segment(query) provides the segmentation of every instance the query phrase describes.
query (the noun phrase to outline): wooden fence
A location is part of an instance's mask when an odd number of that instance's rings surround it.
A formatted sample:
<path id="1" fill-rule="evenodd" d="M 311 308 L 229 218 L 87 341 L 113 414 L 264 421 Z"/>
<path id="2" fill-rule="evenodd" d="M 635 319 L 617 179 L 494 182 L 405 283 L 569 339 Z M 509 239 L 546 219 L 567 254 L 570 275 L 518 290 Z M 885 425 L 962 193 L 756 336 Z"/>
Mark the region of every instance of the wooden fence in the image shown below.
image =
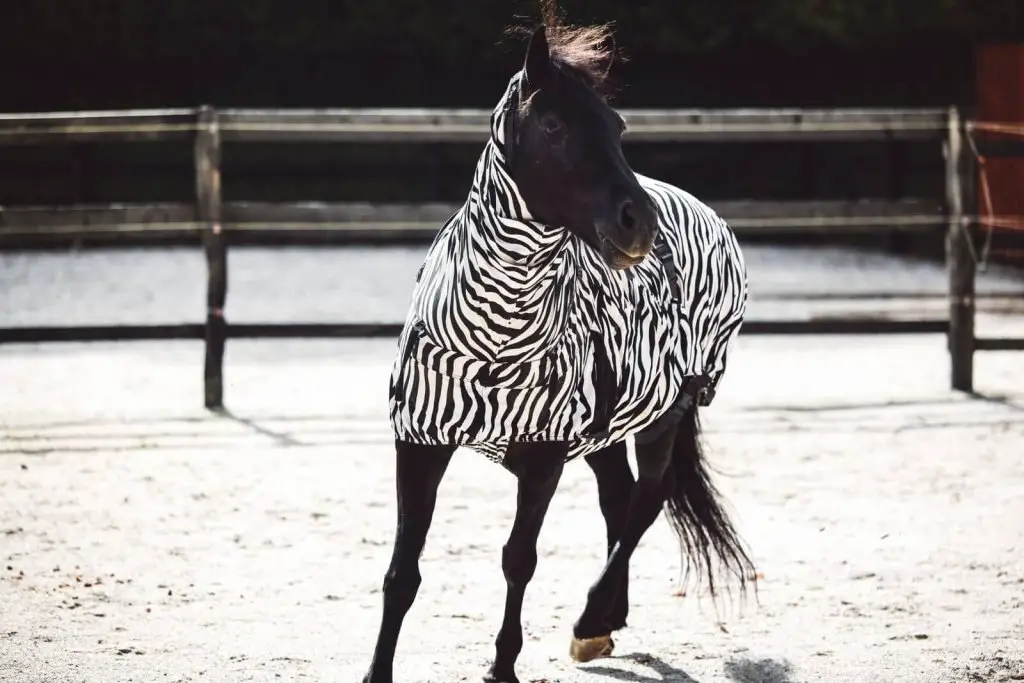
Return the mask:
<path id="1" fill-rule="evenodd" d="M 408 205 L 224 202 L 221 197 L 221 155 L 224 142 L 482 143 L 489 133 L 489 110 L 219 110 L 203 107 L 190 109 L 12 115 L 0 115 L 0 145 L 44 145 L 76 142 L 191 141 L 194 145 L 196 202 L 182 204 L 40 207 L 0 209 L 0 248 L 66 244 L 71 239 L 94 243 L 145 244 L 191 241 L 204 245 L 208 266 L 206 322 L 198 324 L 0 328 L 0 342 L 205 338 L 205 403 L 212 408 L 223 404 L 222 367 L 226 338 L 396 336 L 401 324 L 227 324 L 224 314 L 227 283 L 227 244 L 232 243 L 403 243 L 431 240 L 440 224 L 458 207 L 442 204 Z M 945 197 L 893 201 L 717 201 L 713 206 L 740 234 L 827 233 L 914 231 L 946 235 L 950 312 L 948 318 L 905 320 L 860 317 L 802 321 L 751 321 L 742 330 L 748 334 L 947 333 L 954 389 L 972 390 L 974 350 L 1024 348 L 1024 340 L 974 338 L 975 270 L 970 241 L 973 210 L 973 159 L 964 142 L 965 126 L 956 109 L 847 110 L 793 110 L 623 110 L 629 125 L 626 141 L 922 141 L 944 146 L 946 162 Z"/>

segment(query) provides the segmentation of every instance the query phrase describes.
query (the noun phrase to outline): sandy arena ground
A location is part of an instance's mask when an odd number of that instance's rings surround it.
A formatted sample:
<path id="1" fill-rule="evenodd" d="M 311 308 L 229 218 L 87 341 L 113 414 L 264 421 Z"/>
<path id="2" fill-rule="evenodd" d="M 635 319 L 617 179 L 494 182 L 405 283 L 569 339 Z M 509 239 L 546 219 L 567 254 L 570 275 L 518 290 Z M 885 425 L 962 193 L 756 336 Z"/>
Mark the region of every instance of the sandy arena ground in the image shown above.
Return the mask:
<path id="1" fill-rule="evenodd" d="M 386 380 L 393 342 L 265 342 L 229 343 L 226 417 L 201 411 L 201 345 L 186 343 L 0 348 L 0 681 L 7 683 L 210 681 L 357 681 L 367 665 L 379 617 L 381 579 L 390 554 L 394 513 L 393 460 L 385 414 Z M 645 538 L 633 561 L 630 628 L 618 635 L 616 657 L 577 667 L 567 657 L 570 629 L 603 558 L 603 525 L 590 472 L 581 462 L 568 467 L 540 540 L 541 561 L 524 610 L 526 643 L 518 669 L 522 681 L 575 683 L 604 681 L 734 683 L 1024 681 L 1024 362 L 1018 353 L 978 354 L 977 387 L 984 399 L 948 391 L 948 362 L 942 336 L 878 338 L 742 338 L 716 405 L 705 413 L 707 437 L 719 480 L 763 574 L 758 602 L 716 606 L 693 590 L 677 596 L 678 554 L 662 519 Z M 448 473 L 422 564 L 424 581 L 399 645 L 396 681 L 478 681 L 489 660 L 504 595 L 499 555 L 514 512 L 514 480 L 470 451 L 458 454 Z"/>

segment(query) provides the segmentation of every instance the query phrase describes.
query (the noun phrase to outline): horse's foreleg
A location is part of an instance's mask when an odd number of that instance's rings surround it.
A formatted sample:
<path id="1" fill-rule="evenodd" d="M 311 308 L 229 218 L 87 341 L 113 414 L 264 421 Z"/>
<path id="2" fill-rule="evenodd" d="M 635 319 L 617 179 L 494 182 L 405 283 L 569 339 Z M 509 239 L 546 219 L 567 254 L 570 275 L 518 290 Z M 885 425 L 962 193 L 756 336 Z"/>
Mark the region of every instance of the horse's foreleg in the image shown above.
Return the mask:
<path id="1" fill-rule="evenodd" d="M 613 647 L 608 622 L 619 586 L 628 572 L 629 559 L 645 533 L 656 520 L 668 493 L 665 483 L 665 474 L 670 464 L 675 429 L 668 429 L 652 443 L 636 446 L 638 477 L 632 489 L 625 524 L 598 579 L 589 589 L 584 610 L 575 624 L 570 654 L 574 660 L 583 662 L 610 654 Z"/>
<path id="2" fill-rule="evenodd" d="M 413 603 L 421 581 L 419 560 L 432 519 L 438 488 L 455 449 L 447 446 L 423 446 L 396 441 L 397 526 L 393 555 L 383 583 L 383 612 L 373 657 L 368 671 L 364 678 L 364 683 L 391 683 L 396 646 L 404 617 Z"/>
<path id="3" fill-rule="evenodd" d="M 600 508 L 606 524 L 607 536 L 607 552 L 609 557 L 625 526 L 635 479 L 628 463 L 627 449 L 625 442 L 618 442 L 584 458 L 596 477 Z M 610 632 L 625 628 L 629 608 L 628 591 L 629 575 L 628 566 L 622 573 L 621 580 L 616 590 L 611 609 L 605 621 Z"/>
<path id="4" fill-rule="evenodd" d="M 517 508 L 513 526 L 502 553 L 502 567 L 507 586 L 506 600 L 502 623 L 495 642 L 495 659 L 484 680 L 489 683 L 519 683 L 514 671 L 515 663 L 523 644 L 521 616 L 525 590 L 535 571 L 537 563 L 537 542 L 544 518 L 559 481 L 568 447 L 563 444 L 546 443 L 531 445 L 511 445 L 505 464 L 518 478 Z"/>

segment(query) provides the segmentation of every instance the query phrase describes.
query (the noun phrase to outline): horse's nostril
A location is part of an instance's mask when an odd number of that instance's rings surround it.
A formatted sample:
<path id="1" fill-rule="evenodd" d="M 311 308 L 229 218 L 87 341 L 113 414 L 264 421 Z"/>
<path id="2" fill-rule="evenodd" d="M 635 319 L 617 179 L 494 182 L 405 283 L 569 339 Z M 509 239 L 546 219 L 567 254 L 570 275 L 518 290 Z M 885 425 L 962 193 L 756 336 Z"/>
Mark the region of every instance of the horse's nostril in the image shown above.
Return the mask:
<path id="1" fill-rule="evenodd" d="M 620 224 L 624 229 L 632 231 L 637 227 L 638 223 L 632 201 L 627 200 L 623 204 L 620 211 Z"/>

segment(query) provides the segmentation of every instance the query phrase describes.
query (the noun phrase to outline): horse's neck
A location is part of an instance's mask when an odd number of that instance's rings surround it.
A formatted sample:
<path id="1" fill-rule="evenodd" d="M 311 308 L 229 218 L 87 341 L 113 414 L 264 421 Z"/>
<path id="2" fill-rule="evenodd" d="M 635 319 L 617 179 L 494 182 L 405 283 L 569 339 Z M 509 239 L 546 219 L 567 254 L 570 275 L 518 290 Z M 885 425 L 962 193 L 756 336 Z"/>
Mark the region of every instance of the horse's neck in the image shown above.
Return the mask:
<path id="1" fill-rule="evenodd" d="M 464 216 L 464 229 L 473 254 L 497 265 L 527 276 L 539 275 L 556 266 L 554 257 L 568 242 L 568 233 L 563 229 L 550 226 L 534 219 L 516 184 L 502 162 L 500 154 L 492 141 L 482 153 L 477 165 Z"/>
<path id="2" fill-rule="evenodd" d="M 490 340 L 488 351 L 496 357 L 513 359 L 528 357 L 552 346 L 563 331 L 573 299 L 570 295 L 575 283 L 575 272 L 569 234 L 564 230 L 550 227 L 531 219 L 517 190 L 503 169 L 487 165 L 493 161 L 482 158 L 460 224 L 459 247 L 453 255 L 467 287 L 457 304 L 466 307 L 466 316 L 483 317 Z"/>

